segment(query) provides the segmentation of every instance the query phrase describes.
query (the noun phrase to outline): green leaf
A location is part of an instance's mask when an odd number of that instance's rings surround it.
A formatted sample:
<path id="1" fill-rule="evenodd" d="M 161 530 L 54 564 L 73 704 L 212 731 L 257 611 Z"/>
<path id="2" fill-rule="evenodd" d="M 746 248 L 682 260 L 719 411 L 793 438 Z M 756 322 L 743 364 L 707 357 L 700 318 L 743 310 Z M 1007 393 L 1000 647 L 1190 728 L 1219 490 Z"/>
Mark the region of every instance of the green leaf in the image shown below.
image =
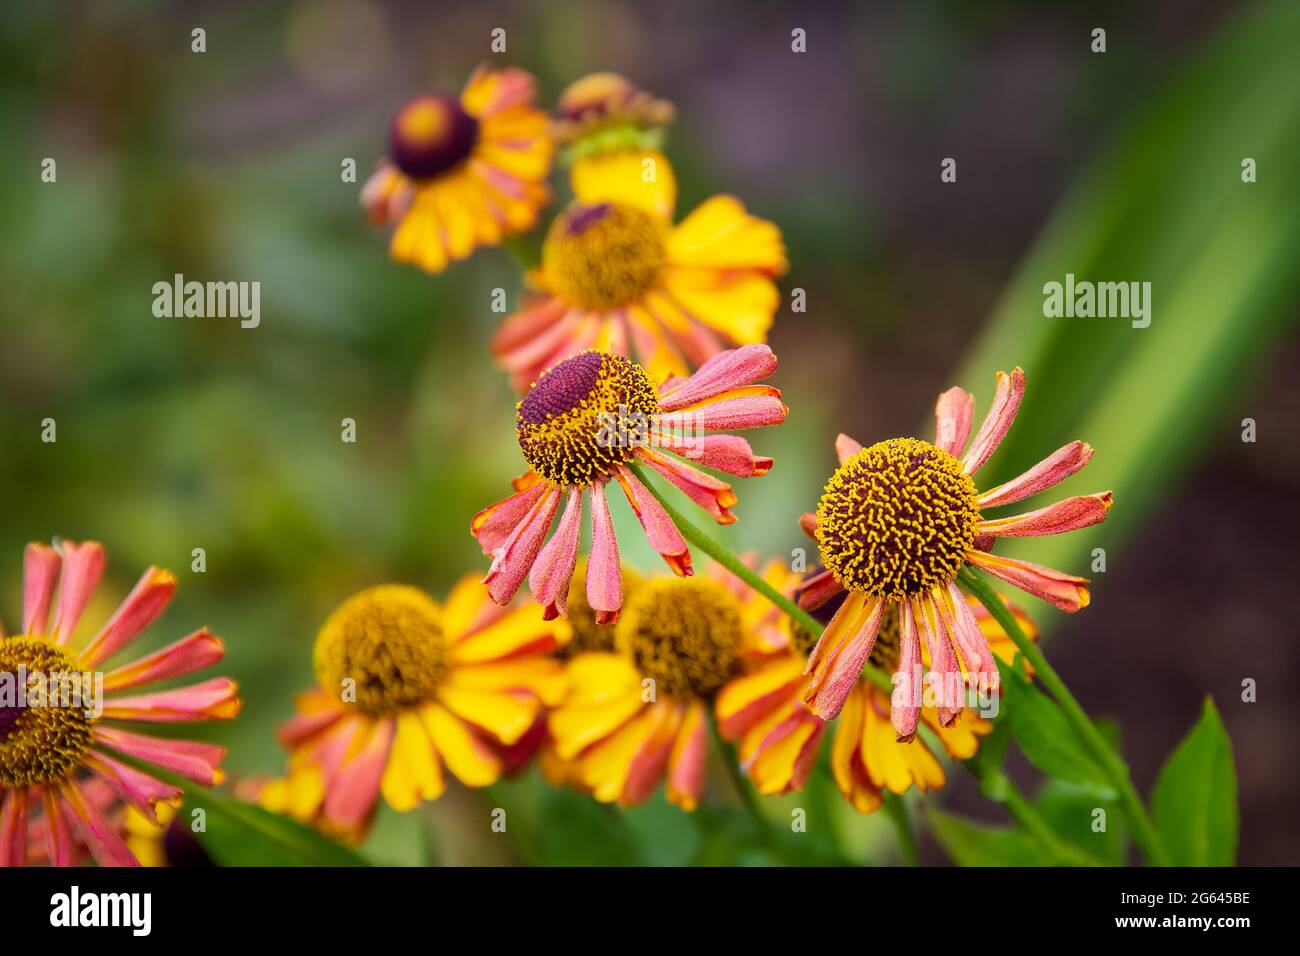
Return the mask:
<path id="1" fill-rule="evenodd" d="M 204 848 L 220 866 L 367 866 L 368 862 L 353 851 L 290 819 L 267 811 L 260 807 L 195 787 L 186 787 L 185 810 L 202 809 L 207 813 L 206 831 L 195 834 Z"/>
<path id="2" fill-rule="evenodd" d="M 1122 822 L 1123 818 L 1116 802 L 1099 796 L 1094 790 L 1061 780 L 1048 780 L 1040 790 L 1033 801 L 1042 818 L 1057 836 L 1106 865 L 1119 866 L 1125 864 L 1127 849 L 1127 834 Z M 1099 831 L 1094 829 L 1099 819 L 1104 820 L 1105 830 Z M 1105 811 L 1105 816 L 1099 818 L 1095 812 L 1100 809 Z"/>
<path id="3" fill-rule="evenodd" d="M 600 803 L 589 796 L 562 789 L 548 790 L 542 800 L 541 822 L 537 834 L 543 859 L 550 865 L 567 866 L 624 866 L 638 864 L 640 857 L 636 837 L 621 813 L 616 807 Z"/>
<path id="4" fill-rule="evenodd" d="M 1158 778 L 1152 795 L 1152 809 L 1156 824 L 1179 864 L 1191 866 L 1229 866 L 1235 863 L 1238 839 L 1237 784 L 1230 740 L 1212 700 L 1207 697 L 1201 719 L 1170 756 Z"/>
<path id="5" fill-rule="evenodd" d="M 972 867 L 991 866 L 1042 866 L 1050 863 L 1037 843 L 1025 833 L 1014 829 L 982 825 L 947 814 L 932 807 L 925 813 L 931 832 L 953 861 L 960 866 Z"/>
<path id="6" fill-rule="evenodd" d="M 1057 704 L 1040 691 L 1024 676 L 1010 668 L 1003 667 L 1003 708 L 1012 733 L 1024 754 L 1034 766 L 1048 775 L 1088 787 L 1100 794 L 1113 795 L 1113 790 L 1104 771 L 1088 751 Z"/>

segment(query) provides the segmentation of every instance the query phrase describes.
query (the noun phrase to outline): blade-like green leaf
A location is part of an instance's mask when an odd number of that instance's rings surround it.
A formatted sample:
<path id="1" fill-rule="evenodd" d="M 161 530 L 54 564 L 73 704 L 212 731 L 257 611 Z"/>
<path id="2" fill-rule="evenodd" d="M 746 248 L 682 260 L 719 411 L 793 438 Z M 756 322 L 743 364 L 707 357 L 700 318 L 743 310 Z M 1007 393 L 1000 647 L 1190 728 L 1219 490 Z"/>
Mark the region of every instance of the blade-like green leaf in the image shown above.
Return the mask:
<path id="1" fill-rule="evenodd" d="M 366 866 L 367 861 L 351 850 L 292 820 L 247 803 L 194 787 L 186 787 L 186 810 L 202 809 L 206 814 L 206 830 L 195 834 L 203 847 L 218 864 L 224 866 Z"/>
<path id="2" fill-rule="evenodd" d="M 1050 863 L 1037 843 L 1026 834 L 1013 829 L 978 824 L 950 815 L 931 807 L 925 813 L 931 832 L 953 861 L 960 866 L 976 867 L 989 866 L 1042 866 Z"/>
<path id="3" fill-rule="evenodd" d="M 1153 818 L 1179 864 L 1194 866 L 1229 866 L 1235 863 L 1238 839 L 1237 784 L 1230 740 L 1212 700 L 1207 697 L 1201 718 L 1168 759 L 1157 780 L 1152 797 Z"/>
<path id="4" fill-rule="evenodd" d="M 1012 734 L 1020 748 L 1033 765 L 1050 776 L 1088 787 L 1100 794 L 1113 795 L 1113 790 L 1104 771 L 1084 745 L 1057 704 L 1037 689 L 1026 677 L 1009 667 L 1002 667 L 1003 706 Z"/>

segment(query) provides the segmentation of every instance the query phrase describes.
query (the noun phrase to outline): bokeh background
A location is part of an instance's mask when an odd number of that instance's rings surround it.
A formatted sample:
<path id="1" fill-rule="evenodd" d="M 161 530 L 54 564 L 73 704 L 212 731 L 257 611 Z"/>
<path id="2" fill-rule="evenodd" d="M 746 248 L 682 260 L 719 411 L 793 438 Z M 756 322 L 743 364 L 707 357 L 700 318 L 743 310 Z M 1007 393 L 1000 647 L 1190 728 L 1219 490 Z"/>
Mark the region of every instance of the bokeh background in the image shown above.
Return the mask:
<path id="1" fill-rule="evenodd" d="M 487 358 L 492 288 L 520 289 L 520 272 L 506 252 L 491 249 L 437 279 L 390 262 L 339 168 L 351 156 L 363 177 L 383 150 L 386 121 L 400 101 L 427 88 L 458 90 L 499 26 L 508 32 L 506 61 L 536 72 L 546 104 L 584 72 L 613 68 L 679 106 L 668 149 L 682 183 L 680 210 L 727 191 L 784 229 L 793 268 L 782 290 L 805 289 L 807 312 L 780 311 L 772 340 L 792 418 L 755 442 L 778 466 L 765 480 L 745 484 L 729 544 L 776 556 L 804 544 L 793 520 L 815 503 L 841 429 L 867 441 L 926 428 L 936 393 L 954 383 L 973 390 L 982 417 L 997 368 L 1026 367 L 1030 387 L 1018 423 L 988 475 L 997 481 L 1076 437 L 1098 450 L 1070 492 L 1114 488 L 1117 503 L 1107 525 L 1012 551 L 1086 574 L 1094 547 L 1108 552 L 1090 609 L 1066 621 L 1039 612 L 1051 656 L 1090 712 L 1115 718 L 1141 790 L 1213 694 L 1233 739 L 1240 786 L 1243 864 L 1300 861 L 1294 693 L 1300 670 L 1294 609 L 1300 517 L 1300 353 L 1294 327 L 1300 308 L 1300 90 L 1293 61 L 1300 20 L 1287 0 L 1271 2 L 797 4 L 732 2 L 163 2 L 134 2 L 7 3 L 0 6 L 0 502 L 0 608 L 11 623 L 19 612 L 21 545 L 56 535 L 103 540 L 111 562 L 97 612 L 104 615 L 151 562 L 180 572 L 179 596 L 152 638 L 158 644 L 206 622 L 223 635 L 246 702 L 241 718 L 208 734 L 228 744 L 233 776 L 273 773 L 282 765 L 272 732 L 311 677 L 310 648 L 318 623 L 352 590 L 387 579 L 443 592 L 461 573 L 484 568 L 466 523 L 518 470 L 510 392 Z M 708 809 L 689 820 L 658 799 L 630 814 L 614 814 L 526 777 L 483 794 L 454 791 L 426 813 L 382 816 L 366 852 L 386 862 L 768 862 L 728 814 Z M 1153 324 L 1141 331 L 1118 319 L 1044 319 L 1041 286 L 1065 276 L 1153 282 Z M 154 318 L 151 286 L 179 272 L 192 279 L 261 281 L 262 327 L 243 331 L 234 320 Z M 892 860 L 889 829 L 813 791 L 843 843 L 865 860 Z M 1004 819 L 955 768 L 942 804 L 979 820 Z M 484 806 L 515 807 L 532 832 L 524 850 L 486 832 Z M 940 183 L 942 158 L 957 158 L 958 182 Z M 340 442 L 342 418 L 357 419 L 358 443 Z M 42 158 L 57 159 L 57 184 L 40 182 Z M 1107 53 L 1090 52 L 1092 28 L 1107 29 Z M 1258 161 L 1258 183 L 1241 182 L 1242 158 Z M 207 30 L 207 53 L 190 52 L 192 28 Z M 807 30 L 807 54 L 790 52 L 793 28 Z M 42 419 L 56 419 L 58 443 L 41 442 Z M 207 573 L 188 571 L 196 547 L 207 550 Z M 1242 419 L 1257 422 L 1258 441 L 1242 442 Z M 1241 701 L 1245 678 L 1258 682 L 1257 702 Z M 645 549 L 627 548 L 633 561 L 654 570 Z M 1013 768 L 1031 790 L 1037 776 L 1023 763 Z M 946 859 L 926 837 L 924 859 Z"/>

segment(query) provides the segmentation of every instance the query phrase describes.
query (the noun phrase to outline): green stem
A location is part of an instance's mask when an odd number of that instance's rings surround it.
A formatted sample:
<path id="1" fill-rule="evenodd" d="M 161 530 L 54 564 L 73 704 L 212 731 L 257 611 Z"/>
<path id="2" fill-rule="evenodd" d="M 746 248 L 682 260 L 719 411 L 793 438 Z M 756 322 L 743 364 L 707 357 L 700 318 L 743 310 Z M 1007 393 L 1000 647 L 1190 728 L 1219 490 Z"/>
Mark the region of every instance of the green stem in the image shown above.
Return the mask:
<path id="1" fill-rule="evenodd" d="M 907 805 L 902 797 L 886 789 L 883 794 L 884 808 L 898 835 L 900 853 L 904 863 L 911 868 L 919 865 L 919 852 Z"/>
<path id="2" fill-rule="evenodd" d="M 514 257 L 521 268 L 526 272 L 530 271 L 538 266 L 540 262 L 540 257 L 535 249 L 519 235 L 511 235 L 504 239 L 503 245 Z"/>
<path id="3" fill-rule="evenodd" d="M 963 568 L 959 575 L 960 580 L 983 605 L 1011 638 L 1045 688 L 1057 702 L 1082 741 L 1093 753 L 1115 788 L 1132 830 L 1134 838 L 1141 847 L 1149 862 L 1159 866 L 1170 866 L 1173 861 L 1168 849 L 1150 817 L 1142 800 L 1133 785 L 1127 765 L 1113 750 L 1049 662 L 1039 647 L 1028 638 L 992 588 L 982 577 L 969 568 Z"/>
<path id="4" fill-rule="evenodd" d="M 821 635 L 823 625 L 747 566 L 726 548 L 708 536 L 685 517 L 652 485 L 638 464 L 630 462 L 629 466 L 660 504 L 687 541 L 700 549 L 715 561 L 759 592 L 812 635 Z M 892 683 L 888 675 L 869 663 L 864 669 L 864 673 L 878 686 L 887 692 L 892 692 Z"/>
<path id="5" fill-rule="evenodd" d="M 1055 834 L 1036 808 L 999 768 L 987 768 L 978 758 L 962 761 L 967 770 L 979 781 L 981 793 L 988 799 L 1003 806 L 1014 819 L 1032 836 L 1040 843 L 1057 864 L 1075 866 L 1099 866 L 1100 862 L 1090 855 L 1064 842 Z"/>

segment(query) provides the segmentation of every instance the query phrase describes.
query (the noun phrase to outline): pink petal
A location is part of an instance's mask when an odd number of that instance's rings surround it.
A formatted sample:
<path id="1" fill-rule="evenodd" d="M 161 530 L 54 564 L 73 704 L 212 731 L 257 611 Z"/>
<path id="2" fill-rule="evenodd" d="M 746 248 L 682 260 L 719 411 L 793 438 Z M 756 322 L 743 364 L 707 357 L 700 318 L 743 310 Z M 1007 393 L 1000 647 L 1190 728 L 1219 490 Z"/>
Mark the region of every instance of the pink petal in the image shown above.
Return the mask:
<path id="1" fill-rule="evenodd" d="M 546 485 L 545 492 L 500 547 L 494 551 L 492 564 L 483 580 L 492 599 L 499 604 L 506 604 L 514 597 L 537 556 L 558 508 L 560 492 L 556 486 Z"/>
<path id="2" fill-rule="evenodd" d="M 70 638 L 103 571 L 105 558 L 102 546 L 96 542 L 77 543 L 65 541 L 61 547 L 63 563 L 60 581 L 58 602 L 51 634 L 57 644 L 66 643 Z"/>
<path id="3" fill-rule="evenodd" d="M 277 738 L 284 747 L 292 749 L 334 724 L 348 712 L 343 705 L 330 698 L 321 690 L 315 689 L 297 697 L 296 707 L 298 711 L 280 727 L 276 734 Z"/>
<path id="4" fill-rule="evenodd" d="M 576 563 L 582 511 L 582 488 L 575 486 L 569 490 L 567 503 L 555 533 L 540 552 L 529 573 L 529 585 L 535 600 L 544 607 L 543 619 L 550 620 L 566 614 L 565 603 Z"/>
<path id="5" fill-rule="evenodd" d="M 947 727 L 953 724 L 961 712 L 964 686 L 961 669 L 954 652 L 949 635 L 929 595 L 917 597 L 919 629 L 929 651 L 931 667 L 926 679 L 936 702 L 941 725 Z"/>
<path id="6" fill-rule="evenodd" d="M 981 520 L 977 526 L 977 534 L 998 537 L 1040 536 L 1069 532 L 1100 523 L 1104 520 L 1112 504 L 1111 491 L 1085 496 L 1072 497 L 1031 512 L 992 520 Z"/>
<path id="7" fill-rule="evenodd" d="M 977 502 L 981 508 L 994 507 L 1022 500 L 1054 486 L 1084 467 L 1092 457 L 1093 449 L 1086 442 L 1076 441 L 1063 447 L 1019 476 L 980 495 Z"/>
<path id="8" fill-rule="evenodd" d="M 358 827 L 375 807 L 394 732 L 394 722 L 390 719 L 381 719 L 374 724 L 368 741 L 352 760 L 344 764 L 330 781 L 324 804 L 325 817 L 349 830 Z"/>
<path id="9" fill-rule="evenodd" d="M 592 546 L 588 561 L 586 583 L 588 603 L 595 613 L 597 622 L 603 624 L 613 623 L 617 620 L 622 604 L 622 574 L 617 542 L 605 494 L 604 483 L 596 482 L 591 485 L 592 505 Z"/>
<path id="10" fill-rule="evenodd" d="M 799 525 L 806 535 L 816 541 L 817 537 L 818 518 L 815 513 L 803 513 L 799 519 Z"/>
<path id="11" fill-rule="evenodd" d="M 549 487 L 545 482 L 538 481 L 526 488 L 484 509 L 475 515 L 471 523 L 471 531 L 479 542 L 484 554 L 490 556 L 499 549 L 529 514 L 537 502 L 547 491 Z"/>
<path id="12" fill-rule="evenodd" d="M 115 698 L 111 697 L 105 701 L 103 717 L 109 719 L 154 722 L 182 722 L 233 718 L 239 711 L 240 704 L 236 695 L 238 687 L 234 681 L 221 677 L 191 686 L 131 697 Z"/>
<path id="13" fill-rule="evenodd" d="M 969 436 L 973 421 L 974 398 L 966 391 L 958 387 L 952 387 L 940 395 L 935 407 L 936 425 L 936 446 L 954 457 L 960 456 Z"/>
<path id="14" fill-rule="evenodd" d="M 962 460 L 965 473 L 973 475 L 994 453 L 1014 421 L 1025 387 L 1024 371 L 1017 366 L 1009 376 L 1000 370 L 997 374 L 997 387 L 993 403 L 979 431 Z"/>
<path id="15" fill-rule="evenodd" d="M 639 448 L 637 454 L 653 468 L 684 492 L 689 498 L 706 511 L 720 524 L 733 524 L 736 518 L 729 510 L 737 500 L 729 484 L 675 459 L 660 455 L 645 448 Z"/>
<path id="16" fill-rule="evenodd" d="M 656 417 L 655 424 L 658 433 L 673 432 L 693 434 L 702 431 L 726 431 L 782 424 L 788 415 L 789 409 L 782 401 L 778 390 L 764 386 L 754 386 L 738 394 L 730 395 L 685 409 L 662 414 Z"/>
<path id="17" fill-rule="evenodd" d="M 891 721 L 899 742 L 910 742 L 915 736 L 921 708 L 923 670 L 915 609 L 910 599 L 905 598 L 899 602 L 900 622 L 900 637 L 899 660 L 893 679 L 894 687 L 891 697 Z"/>
<path id="18" fill-rule="evenodd" d="M 118 668 L 105 675 L 104 689 L 115 691 L 140 686 L 187 675 L 220 662 L 224 655 L 224 645 L 220 639 L 204 628 L 144 658 Z"/>
<path id="19" fill-rule="evenodd" d="M 1072 576 L 1028 562 L 977 551 L 969 551 L 967 555 L 967 560 L 1001 579 L 1046 601 L 1061 610 L 1073 613 L 1087 606 L 1090 599 L 1087 579 Z"/>
<path id="20" fill-rule="evenodd" d="M 975 611 L 955 583 L 949 581 L 946 595 L 939 595 L 935 603 L 944 619 L 968 671 L 986 689 L 994 689 L 1001 683 L 998 668 L 979 623 Z"/>
<path id="21" fill-rule="evenodd" d="M 91 801 L 87 800 L 76 782 L 67 778 L 59 785 L 61 794 L 69 811 L 69 818 L 89 851 L 100 866 L 139 866 L 138 862 L 109 823 Z"/>
<path id="22" fill-rule="evenodd" d="M 838 460 L 840 465 L 857 454 L 862 451 L 863 447 L 860 443 L 846 434 L 840 433 L 837 437 L 835 443 L 835 448 Z"/>
<path id="23" fill-rule="evenodd" d="M 681 577 L 693 574 L 691 554 L 680 531 L 659 502 L 628 468 L 620 466 L 617 473 L 617 478 L 652 547 L 660 554 L 671 569 Z"/>
<path id="24" fill-rule="evenodd" d="M 626 806 L 633 806 L 642 802 L 650 796 L 664 774 L 682 718 L 682 705 L 675 702 L 665 701 L 652 706 L 654 725 L 630 761 L 619 804 Z"/>
<path id="25" fill-rule="evenodd" d="M 840 712 L 846 700 L 861 676 L 861 672 L 875 642 L 884 608 L 884 602 L 854 592 L 835 614 L 809 658 L 806 671 L 812 675 L 803 697 L 813 714 L 825 720 L 834 719 Z"/>
<path id="26" fill-rule="evenodd" d="M 95 727 L 95 740 L 102 745 L 139 760 L 174 772 L 204 786 L 216 786 L 224 780 L 224 775 L 218 767 L 226 752 L 223 747 L 199 742 L 155 738 L 101 725 Z"/>
<path id="27" fill-rule="evenodd" d="M 181 789 L 164 783 L 99 751 L 92 749 L 83 756 L 85 764 L 107 782 L 123 801 L 134 808 L 153 824 L 158 825 L 155 806 L 158 801 L 173 801 L 181 796 Z"/>
<path id="28" fill-rule="evenodd" d="M 660 435 L 659 445 L 703 466 L 741 477 L 758 477 L 768 473 L 773 463 L 772 458 L 754 456 L 749 442 L 740 436 L 728 435 L 696 435 L 688 438 L 676 433 Z"/>
<path id="29" fill-rule="evenodd" d="M 31 635 L 42 635 L 46 633 L 49 612 L 61 567 L 61 557 L 56 549 L 37 543 L 29 543 L 24 550 L 24 570 L 23 633 Z"/>
<path id="30" fill-rule="evenodd" d="M 729 390 L 746 386 L 770 376 L 776 369 L 777 359 L 768 346 L 756 344 L 719 352 L 704 362 L 694 374 L 683 383 L 661 393 L 660 405 L 666 412 L 682 408 Z"/>
<path id="31" fill-rule="evenodd" d="M 146 570 L 137 584 L 103 628 L 87 647 L 82 657 L 90 667 L 109 659 L 145 630 L 158 616 L 171 600 L 176 587 L 176 579 L 171 572 L 151 567 Z"/>
<path id="32" fill-rule="evenodd" d="M 54 789 L 47 787 L 41 792 L 45 811 L 42 819 L 47 855 L 51 865 L 59 867 L 74 865 L 76 861 L 69 828 L 70 823 L 62 802 Z"/>
<path id="33" fill-rule="evenodd" d="M 0 789 L 0 867 L 15 867 L 24 865 L 27 859 L 28 791 L 25 787 Z"/>

